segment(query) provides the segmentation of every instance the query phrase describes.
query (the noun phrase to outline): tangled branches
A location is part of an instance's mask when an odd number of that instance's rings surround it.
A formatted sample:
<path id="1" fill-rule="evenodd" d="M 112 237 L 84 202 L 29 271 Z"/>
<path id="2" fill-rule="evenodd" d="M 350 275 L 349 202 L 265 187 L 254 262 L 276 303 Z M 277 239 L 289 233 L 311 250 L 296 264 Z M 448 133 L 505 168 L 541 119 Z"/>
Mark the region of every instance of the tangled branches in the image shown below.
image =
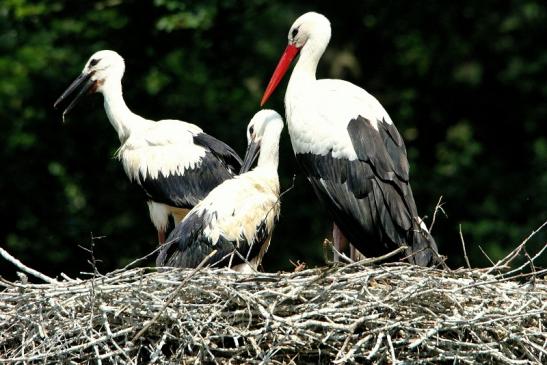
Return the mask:
<path id="1" fill-rule="evenodd" d="M 61 274 L 62 280 L 46 276 L 26 266 L 0 247 L 0 255 L 24 272 L 47 283 L 31 285 L 22 274 L 19 282 L 0 280 L 0 363 L 81 363 L 86 362 L 122 364 L 153 363 L 331 363 L 364 362 L 387 363 L 408 362 L 429 364 L 444 361 L 463 363 L 538 364 L 547 363 L 547 269 L 537 269 L 533 262 L 547 250 L 547 244 L 531 257 L 524 246 L 534 234 L 546 226 L 546 222 L 505 257 L 487 269 L 440 270 L 399 263 L 376 265 L 381 258 L 288 273 L 257 273 L 252 275 L 198 266 L 195 270 L 135 268 L 118 270 L 102 276 L 95 269 L 88 280 L 73 279 Z M 517 256 L 525 256 L 528 262 L 511 269 Z"/>
<path id="2" fill-rule="evenodd" d="M 546 324 L 547 292 L 546 269 L 534 273 L 492 274 L 484 270 L 461 269 L 456 271 L 446 271 L 400 263 L 371 266 L 354 263 L 286 273 L 263 273 L 244 275 L 228 270 L 201 268 L 194 270 L 169 269 L 161 271 L 145 268 L 122 270 L 84 280 L 69 279 L 45 284 L 0 281 L 5 288 L 0 294 L 0 363 L 45 362 L 79 363 L 89 361 L 124 364 L 143 363 L 210 363 L 342 363 L 351 361 L 395 363 L 400 360 L 426 363 L 453 360 L 463 363 L 545 363 L 547 359 L 547 333 Z"/>

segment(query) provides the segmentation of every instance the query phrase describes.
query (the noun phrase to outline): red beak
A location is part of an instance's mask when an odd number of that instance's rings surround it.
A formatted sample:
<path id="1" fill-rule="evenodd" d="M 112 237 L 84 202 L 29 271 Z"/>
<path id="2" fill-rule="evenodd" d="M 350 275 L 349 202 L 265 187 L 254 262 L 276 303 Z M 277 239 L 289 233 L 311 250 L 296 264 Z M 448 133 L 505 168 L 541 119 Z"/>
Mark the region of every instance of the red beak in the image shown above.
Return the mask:
<path id="1" fill-rule="evenodd" d="M 260 103 L 261 108 L 264 105 L 278 85 L 281 80 L 285 74 L 292 61 L 301 49 L 293 45 L 289 44 L 286 48 L 278 63 L 276 68 L 272 76 L 264 94 Z"/>

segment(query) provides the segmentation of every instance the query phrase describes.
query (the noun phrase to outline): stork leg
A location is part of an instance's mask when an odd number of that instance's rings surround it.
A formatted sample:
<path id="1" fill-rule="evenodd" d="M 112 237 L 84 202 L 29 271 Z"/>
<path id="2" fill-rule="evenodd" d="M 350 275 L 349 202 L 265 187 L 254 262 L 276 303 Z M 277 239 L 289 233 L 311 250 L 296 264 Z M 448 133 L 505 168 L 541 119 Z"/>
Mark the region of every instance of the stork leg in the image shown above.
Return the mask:
<path id="1" fill-rule="evenodd" d="M 165 231 L 161 230 L 158 230 L 158 239 L 159 245 L 161 245 L 165 243 Z"/>
<path id="2" fill-rule="evenodd" d="M 343 253 L 347 246 L 348 242 L 347 238 L 346 238 L 342 232 L 334 222 L 333 225 L 333 245 L 334 247 L 338 252 Z M 340 260 L 338 253 L 335 252 L 333 258 L 334 262 L 339 262 Z"/>
<path id="3" fill-rule="evenodd" d="M 338 252 L 343 253 L 346 249 L 348 245 L 350 249 L 349 256 L 352 261 L 358 261 L 362 260 L 365 256 L 352 245 L 345 236 L 335 223 L 333 223 L 333 245 Z M 338 253 L 334 253 L 334 261 L 339 263 L 340 259 Z"/>
<path id="4" fill-rule="evenodd" d="M 350 243 L 350 258 L 354 261 L 359 261 L 365 258 L 365 256 L 359 251 Z"/>

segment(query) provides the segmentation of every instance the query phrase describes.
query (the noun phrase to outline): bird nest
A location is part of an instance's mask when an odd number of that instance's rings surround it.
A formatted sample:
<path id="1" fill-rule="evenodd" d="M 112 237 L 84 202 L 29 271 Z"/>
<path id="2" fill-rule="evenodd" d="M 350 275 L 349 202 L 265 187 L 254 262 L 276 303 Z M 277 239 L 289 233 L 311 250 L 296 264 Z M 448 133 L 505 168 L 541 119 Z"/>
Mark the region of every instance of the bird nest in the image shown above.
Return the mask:
<path id="1" fill-rule="evenodd" d="M 63 274 L 61 279 L 43 278 L 47 284 L 32 284 L 24 281 L 11 282 L 0 278 L 0 349 L 0 363 L 78 363 L 87 362 L 115 364 L 159 363 L 287 363 L 404 362 L 437 363 L 444 361 L 467 363 L 547 363 L 547 270 L 534 268 L 533 262 L 544 250 L 521 266 L 511 270 L 508 265 L 521 251 L 516 251 L 490 268 L 447 270 L 419 267 L 403 263 L 382 264 L 369 260 L 286 273 L 241 274 L 230 270 L 201 267 L 192 270 L 140 268 L 123 269 L 104 275 L 92 273 L 88 279 L 72 279 Z"/>

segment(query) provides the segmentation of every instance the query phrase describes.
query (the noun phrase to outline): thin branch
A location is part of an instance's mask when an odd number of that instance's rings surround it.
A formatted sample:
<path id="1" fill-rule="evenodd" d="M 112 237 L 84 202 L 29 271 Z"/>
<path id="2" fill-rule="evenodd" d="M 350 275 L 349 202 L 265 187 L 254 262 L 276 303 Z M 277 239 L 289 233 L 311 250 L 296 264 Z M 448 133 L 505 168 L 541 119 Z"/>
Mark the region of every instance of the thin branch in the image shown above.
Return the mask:
<path id="1" fill-rule="evenodd" d="M 439 198 L 439 199 L 434 210 L 432 221 L 429 227 L 429 232 L 432 233 L 432 230 L 434 226 L 436 220 L 436 216 L 439 210 L 440 211 L 445 215 L 443 216 L 447 217 L 447 215 L 443 207 L 444 203 L 442 200 L 443 196 L 441 195 Z"/>
<path id="2" fill-rule="evenodd" d="M 535 271 L 535 267 L 533 267 L 533 262 L 543 254 L 547 249 L 547 242 L 541 249 L 541 250 L 537 252 L 534 256 L 535 257 L 530 257 L 524 248 L 525 254 L 525 258 L 527 255 L 528 259 L 528 260 L 520 266 L 504 274 L 505 275 L 509 275 L 522 271 L 526 266 L 531 265 L 533 270 L 534 271 Z"/>
<path id="3" fill-rule="evenodd" d="M 384 261 L 399 254 L 399 253 L 403 252 L 408 249 L 408 246 L 404 245 L 403 245 L 392 251 L 385 254 L 381 256 L 370 258 L 366 258 L 357 262 L 358 264 L 363 265 L 369 265 Z"/>
<path id="4" fill-rule="evenodd" d="M 465 261 L 468 269 L 471 269 L 471 266 L 467 255 L 465 241 L 462 233 L 461 224 L 459 226 L 459 233 L 463 251 Z"/>
<path id="5" fill-rule="evenodd" d="M 495 265 L 493 261 L 484 250 L 479 244 L 478 246 L 483 255 L 485 256 L 492 266 L 494 266 Z"/>
<path id="6" fill-rule="evenodd" d="M 547 224 L 547 220 L 542 224 L 535 230 L 519 245 L 511 252 L 507 256 L 500 260 L 492 267 L 486 272 L 487 274 L 499 268 L 499 266 L 505 265 L 508 266 L 518 255 L 529 240 L 536 234 L 544 228 Z"/>
<path id="7" fill-rule="evenodd" d="M 145 359 L 153 363 L 250 363 L 254 364 L 321 363 L 420 363 L 428 365 L 450 361 L 466 364 L 495 362 L 503 365 L 538 363 L 546 360 L 547 329 L 543 320 L 546 312 L 547 270 L 539 267 L 534 262 L 547 248 L 529 254 L 525 246 L 520 252 L 528 259 L 521 272 L 518 268 L 502 275 L 486 275 L 486 269 L 439 270 L 432 267 L 421 267 L 402 262 L 382 263 L 378 262 L 405 251 L 405 246 L 389 254 L 356 262 L 281 273 L 239 273 L 229 269 L 213 269 L 207 266 L 207 258 L 194 270 L 135 268 L 82 279 L 41 284 L 0 280 L 0 363 L 48 362 L 53 363 L 104 363 L 121 364 L 140 363 Z M 96 293 L 90 306 L 90 290 Z"/>
<path id="8" fill-rule="evenodd" d="M 155 249 L 144 256 L 137 259 L 136 259 L 125 266 L 121 269 L 118 271 L 125 271 L 139 263 L 140 263 L 146 260 L 150 257 L 155 254 L 160 250 L 162 249 L 162 245 L 158 245 Z M 168 244 L 174 241 L 175 240 L 170 240 L 172 241 L 166 242 L 163 244 Z"/>
<path id="9" fill-rule="evenodd" d="M 217 253 L 217 250 L 213 250 L 210 254 L 206 256 L 180 284 L 172 293 L 163 306 L 151 320 L 143 326 L 143 328 L 132 338 L 131 342 L 133 343 L 146 332 L 151 325 L 156 322 L 166 309 L 176 297 L 186 284 L 208 261 L 212 257 Z"/>
<path id="10" fill-rule="evenodd" d="M 4 249 L 0 247 L 0 254 L 3 258 L 11 263 L 15 266 L 20 270 L 41 280 L 48 283 L 52 284 L 57 283 L 57 280 L 46 275 L 40 272 L 25 265 L 19 260 L 14 257 L 10 254 Z"/>

